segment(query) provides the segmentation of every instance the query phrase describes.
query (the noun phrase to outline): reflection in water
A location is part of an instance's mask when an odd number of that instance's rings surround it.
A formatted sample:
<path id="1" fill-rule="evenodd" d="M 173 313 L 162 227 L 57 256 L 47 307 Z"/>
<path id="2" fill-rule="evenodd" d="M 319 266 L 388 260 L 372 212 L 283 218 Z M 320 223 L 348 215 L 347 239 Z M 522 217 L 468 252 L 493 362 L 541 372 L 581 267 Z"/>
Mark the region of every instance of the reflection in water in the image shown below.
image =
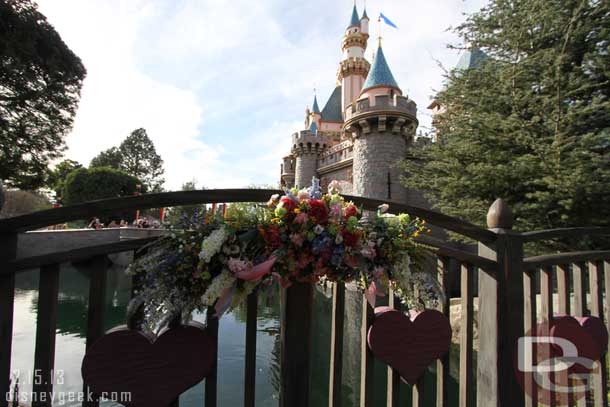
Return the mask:
<path id="1" fill-rule="evenodd" d="M 65 264 L 61 266 L 55 365 L 57 374 L 54 390 L 65 397 L 53 405 L 78 406 L 80 402 L 68 400 L 68 395 L 82 391 L 80 368 L 85 349 L 88 290 L 87 264 L 73 265 Z M 38 297 L 38 271 L 27 271 L 17 275 L 16 284 L 14 333 L 13 337 L 12 370 L 19 374 L 21 397 L 29 396 L 32 386 L 32 376 Z M 280 310 L 279 295 L 259 301 L 256 367 L 256 406 L 269 407 L 278 405 L 280 360 L 279 321 Z M 221 319 L 219 329 L 218 397 L 220 406 L 235 406 L 243 403 L 246 303 Z M 315 291 L 314 306 L 311 406 L 323 406 L 328 404 L 330 341 L 332 307 L 330 295 L 331 291 L 319 288 Z M 345 406 L 359 405 L 360 365 L 360 338 L 362 297 L 358 292 L 347 290 L 346 297 L 342 394 Z M 130 259 L 128 254 L 111 256 L 112 263 L 107 282 L 105 325 L 107 329 L 124 323 L 125 310 L 131 295 L 131 281 L 123 272 Z M 204 387 L 202 382 L 181 395 L 181 406 L 192 407 L 203 405 Z M 388 368 L 381 363 L 375 363 L 375 389 L 385 389 Z M 430 378 L 427 382 L 425 404 L 434 403 L 435 380 L 429 371 Z M 401 385 L 401 405 L 409 405 L 411 394 L 409 386 Z M 385 405 L 386 392 L 380 390 L 375 393 L 375 405 Z M 199 322 L 205 322 L 205 315 L 196 314 L 192 317 Z M 451 393 L 457 394 L 456 383 L 451 381 Z"/>

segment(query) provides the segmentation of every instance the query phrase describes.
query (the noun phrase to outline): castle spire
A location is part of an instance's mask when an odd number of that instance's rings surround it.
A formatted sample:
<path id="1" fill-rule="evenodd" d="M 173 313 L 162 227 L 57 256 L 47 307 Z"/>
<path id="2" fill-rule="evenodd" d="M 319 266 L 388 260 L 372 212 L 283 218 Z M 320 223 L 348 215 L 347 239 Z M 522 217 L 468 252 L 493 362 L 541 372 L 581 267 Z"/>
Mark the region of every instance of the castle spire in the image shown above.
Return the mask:
<path id="1" fill-rule="evenodd" d="M 317 99 L 317 95 L 314 94 L 314 99 L 312 111 L 314 113 L 320 114 L 321 113 L 319 108 Z"/>
<path id="2" fill-rule="evenodd" d="M 394 88 L 401 91 L 390 69 L 383 52 L 383 49 L 380 42 L 372 65 L 362 89 L 361 94 L 365 92 L 366 90 L 377 87 L 381 87 Z"/>
<path id="3" fill-rule="evenodd" d="M 353 9 L 350 23 L 347 28 L 356 27 L 360 26 L 360 18 L 357 9 L 356 3 L 354 1 L 354 5 Z"/>

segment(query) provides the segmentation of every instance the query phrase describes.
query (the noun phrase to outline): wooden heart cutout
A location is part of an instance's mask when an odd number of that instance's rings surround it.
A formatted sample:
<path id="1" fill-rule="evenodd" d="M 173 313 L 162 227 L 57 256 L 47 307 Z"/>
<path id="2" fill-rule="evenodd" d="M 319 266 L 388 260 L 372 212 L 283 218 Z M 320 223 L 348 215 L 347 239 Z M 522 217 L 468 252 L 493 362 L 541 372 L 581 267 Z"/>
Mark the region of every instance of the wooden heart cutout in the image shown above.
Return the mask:
<path id="1" fill-rule="evenodd" d="M 452 332 L 449 319 L 437 310 L 426 310 L 418 314 L 413 321 L 400 312 L 388 307 L 377 307 L 375 311 L 375 320 L 368 332 L 368 344 L 375 357 L 383 361 L 398 371 L 403 380 L 413 386 L 425 372 L 428 366 L 436 359 L 441 357 L 449 351 L 451 342 Z"/>
<path id="2" fill-rule="evenodd" d="M 135 330 L 131 330 L 124 326 L 116 327 L 94 343 L 86 353 L 81 369 L 84 382 L 88 384 L 90 390 L 94 395 L 111 394 L 119 395 L 130 393 L 130 399 L 114 400 L 124 405 L 131 407 L 166 407 L 182 393 L 202 380 L 210 373 L 216 361 L 216 342 L 205 330 L 203 325 L 193 322 L 188 325 L 181 325 L 163 330 L 158 337 Z"/>
<path id="3" fill-rule="evenodd" d="M 574 344 L 578 352 L 578 356 L 594 361 L 600 361 L 607 350 L 608 344 L 608 332 L 606 327 L 601 319 L 597 317 L 575 317 L 567 315 L 563 315 L 553 317 L 549 330 L 549 336 L 559 338 L 565 339 Z M 575 364 L 569 370 L 570 373 L 590 373 L 588 368 L 579 364 Z M 556 357 L 564 355 L 560 346 L 553 346 L 553 351 L 552 356 Z"/>

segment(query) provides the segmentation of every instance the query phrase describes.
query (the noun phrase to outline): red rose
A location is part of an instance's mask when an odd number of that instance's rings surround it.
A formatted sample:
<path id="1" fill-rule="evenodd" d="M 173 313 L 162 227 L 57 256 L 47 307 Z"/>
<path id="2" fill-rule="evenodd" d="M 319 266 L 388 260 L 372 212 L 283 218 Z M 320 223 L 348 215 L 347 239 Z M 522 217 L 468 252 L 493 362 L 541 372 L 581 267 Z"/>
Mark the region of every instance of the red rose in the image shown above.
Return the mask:
<path id="1" fill-rule="evenodd" d="M 351 231 L 343 230 L 342 233 L 343 241 L 344 245 L 352 247 L 356 246 L 358 242 L 359 238 L 359 234 L 350 232 Z"/>
<path id="2" fill-rule="evenodd" d="M 350 218 L 352 216 L 357 216 L 358 212 L 358 210 L 356 206 L 354 205 L 350 205 L 345 208 L 345 218 L 346 220 Z"/>
<path id="3" fill-rule="evenodd" d="M 281 237 L 280 232 L 278 228 L 273 227 L 268 229 L 264 232 L 264 237 L 266 241 L 270 246 L 271 248 L 275 249 L 281 246 Z"/>
<path id="4" fill-rule="evenodd" d="M 292 199 L 286 196 L 284 196 L 280 199 L 280 203 L 283 205 L 281 206 L 289 212 L 287 213 L 292 213 L 297 207 L 298 204 Z"/>
<path id="5" fill-rule="evenodd" d="M 328 210 L 324 202 L 320 200 L 310 200 L 309 203 L 310 207 L 308 211 L 309 216 L 315 218 L 317 223 L 322 223 L 326 221 L 328 217 Z"/>

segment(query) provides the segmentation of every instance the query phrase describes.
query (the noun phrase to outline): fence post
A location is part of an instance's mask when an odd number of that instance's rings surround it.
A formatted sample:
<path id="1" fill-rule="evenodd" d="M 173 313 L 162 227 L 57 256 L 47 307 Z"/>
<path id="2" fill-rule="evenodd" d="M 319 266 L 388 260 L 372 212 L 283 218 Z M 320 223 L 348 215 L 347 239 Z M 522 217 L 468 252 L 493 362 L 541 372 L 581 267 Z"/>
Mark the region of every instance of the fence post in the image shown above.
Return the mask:
<path id="1" fill-rule="evenodd" d="M 281 311 L 281 373 L 280 396 L 280 407 L 309 407 L 310 383 L 310 360 L 312 345 L 313 290 L 313 285 L 308 282 L 294 284 L 282 290 Z"/>
<path id="2" fill-rule="evenodd" d="M 513 221 L 512 212 L 505 202 L 498 198 L 490 208 L 487 217 L 488 228 L 497 234 L 496 242 L 488 244 L 479 243 L 479 255 L 497 261 L 498 265 L 497 273 L 493 276 L 484 272 L 480 272 L 479 285 L 479 348 L 477 364 L 477 405 L 488 407 L 523 407 L 525 403 L 524 392 L 518 382 L 514 367 L 514 355 L 518 339 L 524 335 L 523 250 L 523 239 L 519 233 L 512 231 Z"/>
<path id="3" fill-rule="evenodd" d="M 0 234 L 0 407 L 9 406 L 5 396 L 10 392 L 11 359 L 13 328 L 13 312 L 14 304 L 15 274 L 8 263 L 16 258 L 18 234 L 10 233 L 5 234 Z"/>

